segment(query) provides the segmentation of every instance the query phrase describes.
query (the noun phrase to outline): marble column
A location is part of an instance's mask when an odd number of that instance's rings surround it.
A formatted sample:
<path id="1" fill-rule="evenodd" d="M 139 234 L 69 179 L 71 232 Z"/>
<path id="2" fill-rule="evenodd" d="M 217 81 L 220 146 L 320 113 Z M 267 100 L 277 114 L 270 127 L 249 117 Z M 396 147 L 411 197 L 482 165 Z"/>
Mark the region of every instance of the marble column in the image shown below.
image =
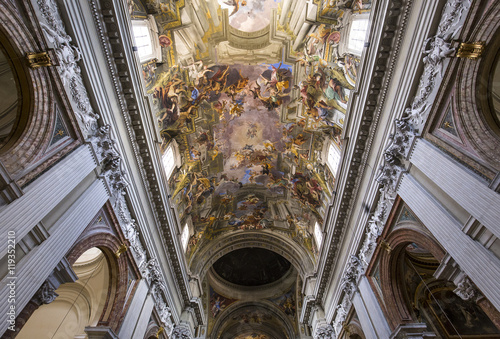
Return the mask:
<path id="1" fill-rule="evenodd" d="M 496 237 L 500 238 L 500 194 L 489 188 L 484 180 L 481 180 L 479 176 L 424 139 L 418 139 L 410 156 L 410 162 L 443 190 L 447 194 L 483 225 L 491 231 Z"/>
<path id="2" fill-rule="evenodd" d="M 29 301 L 35 292 L 42 284 L 52 271 L 74 244 L 78 237 L 91 221 L 109 198 L 108 192 L 103 181 L 100 179 L 95 181 L 55 223 L 50 230 L 50 236 L 38 246 L 32 250 L 16 264 L 14 275 L 9 274 L 0 281 L 0 300 L 4 301 L 8 300 L 10 289 L 8 284 L 14 282 L 15 288 L 15 311 L 17 316 L 20 312 Z M 0 314 L 6 314 L 12 304 L 3 301 L 0 305 Z M 0 333 L 4 333 L 8 325 L 6 321 L 0 322 Z"/>
<path id="3" fill-rule="evenodd" d="M 461 231 L 462 226 L 460 222 L 454 218 L 434 196 L 418 183 L 416 179 L 410 174 L 405 174 L 402 179 L 397 192 L 410 208 L 429 230 L 443 247 L 460 266 L 467 275 L 475 282 L 478 287 L 497 309 L 500 309 L 500 295 L 498 292 L 498 283 L 500 280 L 500 259 L 479 243 L 475 241 L 467 235 Z"/>
<path id="4" fill-rule="evenodd" d="M 92 155 L 88 145 L 83 145 L 71 153 L 57 164 L 49 171 L 43 174 L 24 189 L 24 195 L 23 195 L 9 204 L 0 208 L 1 231 L 4 236 L 9 231 L 15 232 L 16 242 L 20 240 L 39 222 L 49 213 L 92 171 L 97 165 Z M 4 254 L 7 250 L 7 240 L 0 242 L 0 253 Z"/>

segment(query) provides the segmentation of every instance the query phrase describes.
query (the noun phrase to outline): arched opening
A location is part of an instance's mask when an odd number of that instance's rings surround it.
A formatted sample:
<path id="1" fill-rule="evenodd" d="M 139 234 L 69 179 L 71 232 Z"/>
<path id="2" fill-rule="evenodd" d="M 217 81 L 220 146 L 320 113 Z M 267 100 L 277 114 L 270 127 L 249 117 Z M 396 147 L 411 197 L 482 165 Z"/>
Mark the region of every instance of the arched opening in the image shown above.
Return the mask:
<path id="1" fill-rule="evenodd" d="M 490 106 L 492 127 L 499 135 L 500 131 L 500 40 L 493 46 L 498 48 L 496 50 L 496 55 L 494 55 L 494 60 L 492 64 L 490 72 L 489 71 L 488 88 L 489 104 Z M 495 34 L 498 36 L 498 32 Z"/>
<path id="2" fill-rule="evenodd" d="M 28 119 L 29 93 L 21 62 L 15 51 L 0 29 L 0 154 L 6 152 L 16 141 L 23 131 Z"/>
<path id="3" fill-rule="evenodd" d="M 103 313 L 110 311 L 105 308 L 114 297 L 109 293 L 111 288 L 111 275 L 108 260 L 102 251 L 98 247 L 93 247 L 82 254 L 75 262 L 72 267 L 78 278 L 77 282 L 62 284 L 55 292 L 59 295 L 52 303 L 41 306 L 34 312 L 21 330 L 17 338 L 59 338 L 63 339 L 72 338 L 86 338 L 85 327 L 98 325 Z"/>
<path id="4" fill-rule="evenodd" d="M 0 145 L 6 143 L 14 130 L 18 119 L 18 92 L 14 73 L 10 65 L 9 59 L 4 50 L 3 46 L 0 45 Z"/>
<path id="5" fill-rule="evenodd" d="M 400 324 L 411 323 L 423 323 L 427 325 L 427 331 L 432 332 L 443 338 L 455 338 L 462 337 L 473 338 L 485 336 L 492 337 L 498 337 L 500 332 L 488 316 L 474 300 L 467 301 L 463 300 L 453 292 L 456 287 L 452 282 L 435 278 L 434 274 L 440 264 L 441 253 L 432 240 L 414 231 L 400 229 L 388 237 L 387 242 L 389 250 L 384 255 L 382 261 L 382 285 L 387 284 L 383 289 L 384 299 L 394 327 Z M 414 235 L 413 239 L 410 235 Z"/>
<path id="6" fill-rule="evenodd" d="M 249 302 L 232 305 L 228 310 L 215 324 L 210 338 L 225 339 L 246 339 L 250 338 L 269 339 L 295 338 L 292 324 L 281 311 L 271 304 L 264 302 Z"/>

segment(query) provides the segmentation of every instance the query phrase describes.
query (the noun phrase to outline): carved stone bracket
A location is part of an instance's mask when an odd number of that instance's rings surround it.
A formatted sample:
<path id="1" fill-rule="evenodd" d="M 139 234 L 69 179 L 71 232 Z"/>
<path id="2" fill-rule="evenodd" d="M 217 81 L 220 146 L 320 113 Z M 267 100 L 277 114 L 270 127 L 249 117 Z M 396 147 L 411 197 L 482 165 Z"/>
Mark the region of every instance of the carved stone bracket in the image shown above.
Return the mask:
<path id="1" fill-rule="evenodd" d="M 43 304 L 48 304 L 54 301 L 58 295 L 55 291 L 55 290 L 48 281 L 45 281 L 39 289 L 35 294 L 32 300 L 33 301 L 39 306 Z"/>
<path id="2" fill-rule="evenodd" d="M 457 288 L 453 292 L 462 299 L 466 301 L 472 301 L 476 302 L 484 297 L 479 290 L 469 278 L 465 273 L 460 280 L 461 281 L 456 282 Z"/>
<path id="3" fill-rule="evenodd" d="M 193 336 L 190 329 L 188 325 L 181 323 L 180 323 L 173 330 L 170 338 L 173 339 L 193 339 Z"/>
<path id="4" fill-rule="evenodd" d="M 333 327 L 329 324 L 324 324 L 320 326 L 316 329 L 316 330 L 313 337 L 315 339 L 335 339 L 336 337 L 335 331 Z"/>

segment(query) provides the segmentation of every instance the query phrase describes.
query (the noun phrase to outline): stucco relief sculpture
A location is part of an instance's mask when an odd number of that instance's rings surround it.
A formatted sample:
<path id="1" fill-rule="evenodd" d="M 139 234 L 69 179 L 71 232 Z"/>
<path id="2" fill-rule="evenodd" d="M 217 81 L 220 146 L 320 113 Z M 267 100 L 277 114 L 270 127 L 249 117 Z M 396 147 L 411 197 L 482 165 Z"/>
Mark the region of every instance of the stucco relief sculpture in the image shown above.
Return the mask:
<path id="1" fill-rule="evenodd" d="M 82 131 L 85 137 L 92 135 L 97 126 L 97 119 L 100 117 L 92 110 L 87 91 L 86 91 L 81 74 L 81 70 L 77 63 L 81 58 L 81 53 L 78 47 L 72 44 L 72 38 L 66 33 L 64 25 L 59 13 L 57 5 L 53 0 L 39 0 L 38 4 L 45 22 L 41 22 L 42 28 L 48 40 L 54 47 L 59 63 L 58 70 L 64 85 L 68 86 L 70 91 L 70 96 L 75 106 L 79 124 Z"/>
<path id="2" fill-rule="evenodd" d="M 45 281 L 40 288 L 33 298 L 33 301 L 39 305 L 44 304 L 48 304 L 52 302 L 56 299 L 58 295 L 52 287 L 48 281 Z"/>
<path id="3" fill-rule="evenodd" d="M 465 273 L 459 283 L 458 281 L 457 287 L 453 292 L 457 295 L 462 299 L 466 301 L 473 300 L 471 301 L 476 301 L 483 297 L 481 293 L 467 275 L 466 276 Z"/>
<path id="4" fill-rule="evenodd" d="M 330 325 L 328 324 L 324 324 L 317 329 L 315 335 L 314 334 L 314 339 L 335 339 L 336 337 L 334 328 Z"/>

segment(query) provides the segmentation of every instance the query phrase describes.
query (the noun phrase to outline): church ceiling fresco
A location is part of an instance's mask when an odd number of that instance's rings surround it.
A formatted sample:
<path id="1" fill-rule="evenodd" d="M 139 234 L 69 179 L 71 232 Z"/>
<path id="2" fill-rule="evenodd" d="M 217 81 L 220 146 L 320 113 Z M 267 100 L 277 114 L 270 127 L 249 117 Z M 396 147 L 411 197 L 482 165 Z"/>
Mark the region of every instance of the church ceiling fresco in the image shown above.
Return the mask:
<path id="1" fill-rule="evenodd" d="M 195 54 L 188 60 L 175 60 L 180 42 L 172 38 L 174 34 L 161 22 L 171 22 L 162 9 L 174 4 L 167 1 L 155 1 L 160 4 L 155 13 L 158 25 L 158 37 L 164 62 L 150 61 L 141 64 L 147 92 L 152 97 L 153 109 L 163 143 L 162 152 L 175 142 L 181 157 L 181 166 L 175 169 L 169 180 L 170 192 L 182 224 L 188 223 L 193 226 L 187 252 L 189 262 L 199 249 L 221 235 L 234 232 L 277 230 L 305 248 L 315 260 L 318 250 L 312 235 L 314 223 L 322 223 L 328 202 L 332 195 L 335 179 L 325 160 L 325 146 L 332 142 L 341 148 L 340 138 L 351 92 L 356 86 L 360 57 L 347 53 L 340 54 L 342 13 L 338 14 L 335 23 L 318 25 L 312 32 L 304 37 L 299 51 L 290 51 L 282 62 L 246 64 L 218 64 L 217 58 L 196 60 Z M 251 32 L 271 24 L 273 15 L 281 10 L 281 0 L 220 0 L 217 13 L 228 16 L 228 22 L 235 28 Z M 343 11 L 371 7 L 368 1 L 343 1 L 341 6 L 334 7 Z M 148 5 L 133 13 L 132 17 L 148 12 Z M 169 14 L 179 10 L 181 2 L 176 2 Z M 225 20 L 218 20 L 220 26 Z"/>
<path id="2" fill-rule="evenodd" d="M 272 9 L 278 8 L 278 5 L 282 0 L 219 0 L 222 9 L 229 9 L 229 24 L 236 29 L 247 32 L 254 32 L 262 29 L 269 25 Z"/>

